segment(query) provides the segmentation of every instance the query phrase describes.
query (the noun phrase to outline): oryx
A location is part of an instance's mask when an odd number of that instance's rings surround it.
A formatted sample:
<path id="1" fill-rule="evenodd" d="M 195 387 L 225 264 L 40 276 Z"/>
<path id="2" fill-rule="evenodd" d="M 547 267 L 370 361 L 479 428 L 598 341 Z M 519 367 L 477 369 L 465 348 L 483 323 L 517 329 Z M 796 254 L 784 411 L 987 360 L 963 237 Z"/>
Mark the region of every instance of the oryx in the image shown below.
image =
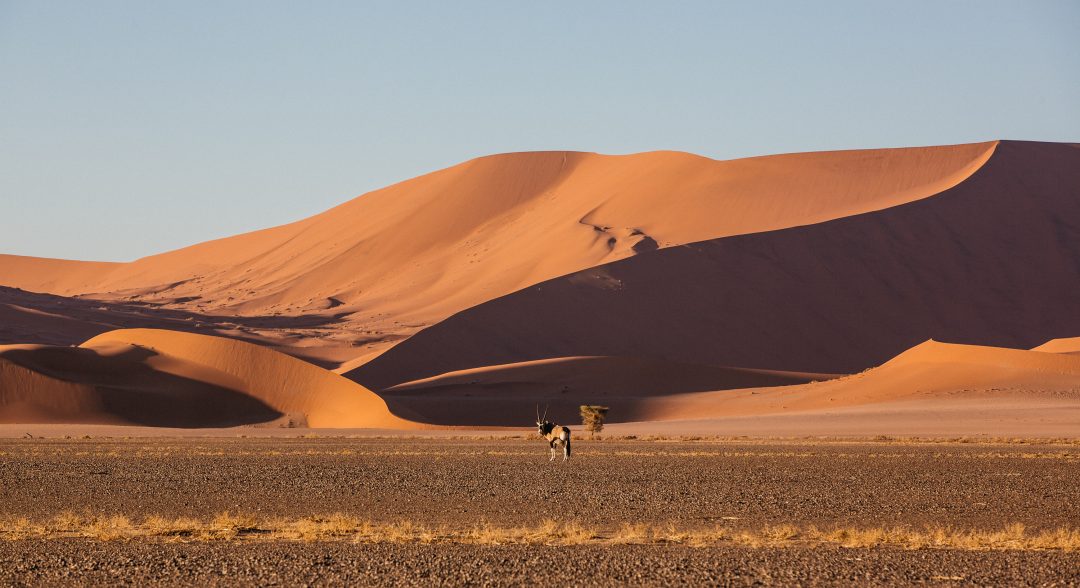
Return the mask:
<path id="1" fill-rule="evenodd" d="M 571 436 L 570 429 L 565 426 L 560 426 L 546 420 L 547 410 L 547 406 L 543 417 L 540 416 L 537 404 L 536 411 L 536 423 L 539 434 L 549 442 L 550 452 L 550 461 L 555 461 L 557 453 L 557 447 L 561 446 L 563 451 L 563 461 L 569 460 L 571 453 Z"/>

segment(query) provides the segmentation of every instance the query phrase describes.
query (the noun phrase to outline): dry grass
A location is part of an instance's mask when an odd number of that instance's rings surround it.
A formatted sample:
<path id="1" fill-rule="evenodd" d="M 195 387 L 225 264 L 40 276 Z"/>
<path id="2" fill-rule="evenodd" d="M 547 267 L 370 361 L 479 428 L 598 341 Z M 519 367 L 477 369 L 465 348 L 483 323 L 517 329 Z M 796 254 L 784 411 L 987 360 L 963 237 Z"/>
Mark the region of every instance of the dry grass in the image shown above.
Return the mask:
<path id="1" fill-rule="evenodd" d="M 940 526 L 917 529 L 905 527 L 839 528 L 825 530 L 786 524 L 744 529 L 722 526 L 699 528 L 681 528 L 672 523 L 661 525 L 626 523 L 614 530 L 590 527 L 578 523 L 548 520 L 531 527 L 503 527 L 485 523 L 463 528 L 431 527 L 409 521 L 378 523 L 339 513 L 320 517 L 260 520 L 251 516 L 223 513 L 209 520 L 151 516 L 136 524 L 123 515 L 81 515 L 65 511 L 46 521 L 36 522 L 23 517 L 0 519 L 0 540 L 14 541 L 33 539 L 85 538 L 102 541 L 148 539 L 187 541 L 277 540 L 282 541 L 348 541 L 358 543 L 450 543 L 484 545 L 524 544 L 565 545 L 677 544 L 698 547 L 733 545 L 758 548 L 831 545 L 849 548 L 889 547 L 908 549 L 1002 550 L 1080 550 L 1080 530 L 1067 528 L 1030 532 L 1020 523 L 996 530 L 963 530 Z"/>

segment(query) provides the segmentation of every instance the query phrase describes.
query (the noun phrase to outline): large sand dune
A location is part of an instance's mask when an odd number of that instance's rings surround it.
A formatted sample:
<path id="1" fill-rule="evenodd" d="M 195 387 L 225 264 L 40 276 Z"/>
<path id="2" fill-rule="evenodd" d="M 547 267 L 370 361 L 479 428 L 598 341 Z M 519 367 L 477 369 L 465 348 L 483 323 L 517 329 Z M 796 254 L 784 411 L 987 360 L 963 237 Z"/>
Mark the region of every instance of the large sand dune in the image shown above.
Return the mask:
<path id="1" fill-rule="evenodd" d="M 1080 149 L 1070 145 L 1002 142 L 986 164 L 965 181 L 936 196 L 884 210 L 800 227 L 717 239 L 660 250 L 564 276 L 466 310 L 419 333 L 347 375 L 373 389 L 478 366 L 504 364 L 563 356 L 635 356 L 703 364 L 828 373 L 850 373 L 872 367 L 926 338 L 1023 348 L 1080 331 L 1080 198 Z"/>
<path id="2" fill-rule="evenodd" d="M 0 418 L 7 421 L 118 422 L 175 426 L 212 426 L 266 422 L 285 415 L 298 424 L 319 427 L 375 427 L 408 428 L 411 424 L 391 414 L 385 402 L 373 393 L 337 375 L 297 359 L 259 346 L 229 339 L 154 329 L 108 331 L 77 347 L 21 346 L 0 347 L 2 374 L 0 381 Z"/>
<path id="3" fill-rule="evenodd" d="M 673 151 L 614 156 L 572 152 L 519 153 L 485 157 L 379 190 L 297 223 L 205 243 L 132 262 L 74 270 L 70 262 L 0 256 L 0 284 L 62 295 L 91 294 L 97 299 L 167 303 L 172 308 L 208 315 L 347 314 L 342 328 L 321 332 L 319 338 L 281 336 L 284 349 L 305 340 L 301 355 L 341 363 L 354 358 L 358 364 L 413 333 L 452 314 L 552 278 L 660 247 L 808 224 L 894 206 L 934 195 L 964 180 L 993 154 L 996 142 L 943 147 L 810 153 L 719 161 Z M 329 349 L 322 356 L 313 347 Z"/>

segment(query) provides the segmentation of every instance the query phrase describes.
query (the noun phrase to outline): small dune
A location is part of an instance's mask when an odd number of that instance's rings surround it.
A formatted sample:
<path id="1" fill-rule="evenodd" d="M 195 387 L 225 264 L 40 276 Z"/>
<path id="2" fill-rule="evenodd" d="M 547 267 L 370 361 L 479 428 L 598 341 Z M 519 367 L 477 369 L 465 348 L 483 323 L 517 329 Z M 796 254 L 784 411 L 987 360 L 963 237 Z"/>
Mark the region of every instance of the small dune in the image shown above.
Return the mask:
<path id="1" fill-rule="evenodd" d="M 0 349 L 0 422 L 119 424 L 182 427 L 230 426 L 270 421 L 281 414 L 233 386 L 221 385 L 223 379 L 198 366 L 189 366 L 143 348 L 127 345 L 112 345 L 93 349 L 41 346 L 6 346 Z"/>
<path id="2" fill-rule="evenodd" d="M 132 329 L 106 332 L 77 347 L 56 347 L 36 345 L 13 345 L 0 347 L 0 419 L 9 422 L 115 422 L 160 426 L 191 427 L 222 426 L 268 422 L 284 415 L 302 415 L 304 422 L 312 427 L 368 427 L 409 428 L 414 425 L 391 414 L 385 402 L 370 391 L 339 376 L 298 359 L 256 345 L 219 337 L 150 329 Z"/>
<path id="3" fill-rule="evenodd" d="M 971 408 L 985 411 L 997 407 L 1014 417 L 1023 417 L 1033 422 L 1062 409 L 1075 414 L 1080 408 L 1080 357 L 1023 350 L 927 341 L 901 354 L 879 367 L 857 374 L 828 381 L 786 387 L 693 393 L 649 400 L 643 411 L 649 413 L 650 420 L 729 418 L 733 417 L 805 413 L 809 416 L 860 406 L 868 423 L 872 422 L 874 407 L 898 408 L 933 413 L 935 406 L 953 403 L 968 403 Z"/>
<path id="4" fill-rule="evenodd" d="M 1032 348 L 1033 351 L 1037 351 L 1053 353 L 1080 354 L 1080 337 L 1074 337 L 1070 338 L 1063 338 L 1053 339 L 1039 346 Z"/>

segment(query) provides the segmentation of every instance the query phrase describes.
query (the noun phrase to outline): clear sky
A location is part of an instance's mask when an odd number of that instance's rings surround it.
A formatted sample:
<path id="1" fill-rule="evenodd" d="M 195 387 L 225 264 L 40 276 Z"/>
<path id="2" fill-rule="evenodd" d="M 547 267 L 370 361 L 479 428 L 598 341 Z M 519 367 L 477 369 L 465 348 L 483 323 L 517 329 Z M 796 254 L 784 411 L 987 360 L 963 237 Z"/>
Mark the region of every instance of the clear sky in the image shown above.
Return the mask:
<path id="1" fill-rule="evenodd" d="M 373 189 L 480 155 L 509 151 L 563 149 L 621 153 L 673 148 L 722 159 L 783 152 L 961 143 L 1001 138 L 1080 142 L 1080 2 L 1027 0 L 790 2 L 467 1 L 297 2 L 0 1 L 0 253 L 120 261 L 303 218 Z"/>

